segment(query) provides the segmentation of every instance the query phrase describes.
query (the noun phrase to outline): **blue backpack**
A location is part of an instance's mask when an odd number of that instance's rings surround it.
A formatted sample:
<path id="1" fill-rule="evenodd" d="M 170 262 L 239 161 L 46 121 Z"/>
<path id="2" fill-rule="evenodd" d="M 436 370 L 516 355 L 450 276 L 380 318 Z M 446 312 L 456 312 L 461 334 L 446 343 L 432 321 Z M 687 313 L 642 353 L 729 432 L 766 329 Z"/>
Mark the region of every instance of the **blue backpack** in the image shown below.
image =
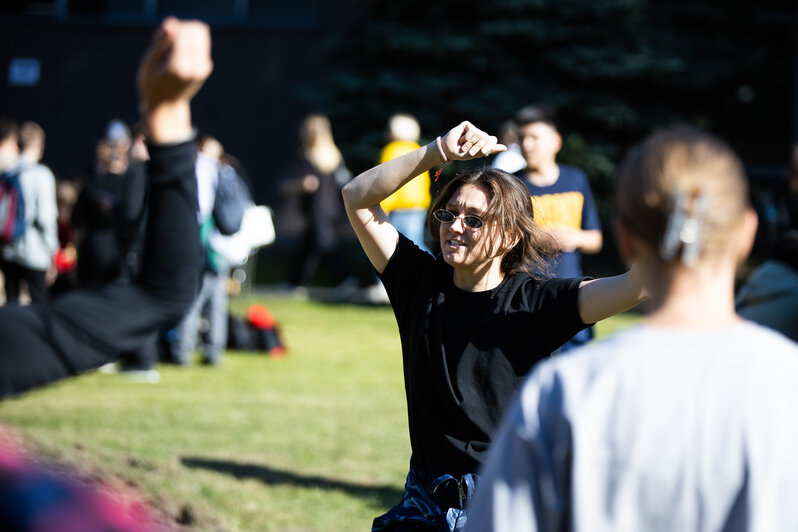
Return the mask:
<path id="1" fill-rule="evenodd" d="M 229 236 L 239 231 L 246 208 L 251 202 L 250 194 L 242 177 L 229 165 L 221 164 L 219 168 L 218 180 L 215 195 L 215 200 L 212 213 L 216 227 L 222 235 Z"/>
<path id="2" fill-rule="evenodd" d="M 15 242 L 23 235 L 26 227 L 25 218 L 25 204 L 20 182 L 20 173 L 18 169 L 13 169 L 0 174 L 0 245 Z"/>

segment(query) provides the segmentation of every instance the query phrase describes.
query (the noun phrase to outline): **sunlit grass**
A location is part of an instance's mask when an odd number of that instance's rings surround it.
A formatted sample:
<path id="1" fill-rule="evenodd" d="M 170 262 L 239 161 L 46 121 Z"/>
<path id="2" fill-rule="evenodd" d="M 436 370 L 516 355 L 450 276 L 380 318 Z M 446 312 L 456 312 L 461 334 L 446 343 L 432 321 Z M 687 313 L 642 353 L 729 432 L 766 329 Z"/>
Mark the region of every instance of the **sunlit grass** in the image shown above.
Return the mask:
<path id="1" fill-rule="evenodd" d="M 160 366 L 161 382 L 156 385 L 131 383 L 119 376 L 94 373 L 60 383 L 0 404 L 0 421 L 18 431 L 40 455 L 132 484 L 153 504 L 173 516 L 187 516 L 190 530 L 271 531 L 369 531 L 372 519 L 400 500 L 409 454 L 400 346 L 395 322 L 390 308 L 324 304 L 275 298 L 265 300 L 279 322 L 289 354 L 281 360 L 254 353 L 226 353 L 222 368 Z M 599 326 L 599 335 L 634 321 L 637 317 L 627 314 Z M 235 306 L 241 309 L 248 300 L 237 300 Z"/>

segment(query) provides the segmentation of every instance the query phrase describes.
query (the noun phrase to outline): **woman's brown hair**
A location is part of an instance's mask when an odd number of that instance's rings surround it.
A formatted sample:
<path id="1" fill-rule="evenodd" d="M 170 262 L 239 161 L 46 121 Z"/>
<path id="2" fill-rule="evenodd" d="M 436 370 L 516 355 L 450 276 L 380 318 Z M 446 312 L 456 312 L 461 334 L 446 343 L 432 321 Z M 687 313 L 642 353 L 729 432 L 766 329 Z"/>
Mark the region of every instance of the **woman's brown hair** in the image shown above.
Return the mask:
<path id="1" fill-rule="evenodd" d="M 491 168 L 480 168 L 458 175 L 447 184 L 431 208 L 430 212 L 445 208 L 447 203 L 460 187 L 467 185 L 480 187 L 488 193 L 488 209 L 480 216 L 486 224 L 487 249 L 491 249 L 496 238 L 501 242 L 501 248 L 506 248 L 516 240 L 515 245 L 505 249 L 501 263 L 502 273 L 507 274 L 526 272 L 536 277 L 547 277 L 550 272 L 547 259 L 558 254 L 554 240 L 535 223 L 532 203 L 529 191 L 519 178 L 502 170 Z M 428 227 L 433 239 L 440 240 L 440 222 L 433 216 L 428 217 Z"/>

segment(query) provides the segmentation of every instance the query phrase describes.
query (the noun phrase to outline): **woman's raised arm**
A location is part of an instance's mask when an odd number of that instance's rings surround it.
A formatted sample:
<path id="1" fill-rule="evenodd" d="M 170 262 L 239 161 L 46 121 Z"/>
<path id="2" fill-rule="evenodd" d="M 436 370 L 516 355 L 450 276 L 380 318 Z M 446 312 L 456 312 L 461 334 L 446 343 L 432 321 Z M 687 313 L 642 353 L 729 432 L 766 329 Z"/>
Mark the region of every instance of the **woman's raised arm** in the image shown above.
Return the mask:
<path id="1" fill-rule="evenodd" d="M 378 272 L 382 272 L 395 249 L 398 241 L 398 232 L 389 222 L 379 203 L 413 178 L 436 165 L 449 160 L 466 160 L 489 155 L 506 150 L 505 146 L 498 144 L 495 136 L 491 136 L 466 121 L 453 128 L 444 136 L 416 150 L 372 168 L 356 177 L 343 188 L 343 197 L 349 219 L 362 246 L 372 264 Z"/>

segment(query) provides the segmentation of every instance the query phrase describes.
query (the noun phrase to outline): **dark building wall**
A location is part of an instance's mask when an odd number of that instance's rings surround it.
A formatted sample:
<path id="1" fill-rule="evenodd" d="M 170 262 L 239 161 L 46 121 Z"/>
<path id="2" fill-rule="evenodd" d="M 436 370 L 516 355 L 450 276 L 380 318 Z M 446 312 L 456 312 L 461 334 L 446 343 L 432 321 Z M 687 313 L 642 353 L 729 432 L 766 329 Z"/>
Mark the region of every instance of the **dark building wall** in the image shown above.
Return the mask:
<path id="1" fill-rule="evenodd" d="M 24 17 L 0 17 L 0 113 L 19 121 L 34 120 L 40 123 L 48 134 L 45 162 L 61 177 L 69 177 L 91 165 L 95 142 L 102 136 L 108 120 L 119 117 L 132 124 L 137 118 L 137 101 L 134 84 L 136 66 L 156 23 L 126 24 L 41 20 Z M 312 80 L 322 66 L 317 56 L 323 31 L 310 27 L 288 29 L 212 26 L 214 72 L 194 104 L 194 121 L 198 128 L 219 138 L 231 154 L 238 157 L 250 175 L 256 199 L 264 204 L 276 202 L 276 182 L 286 171 L 296 151 L 298 122 L 309 109 L 301 99 L 299 87 Z M 10 86 L 8 79 L 8 67 L 11 60 L 18 57 L 39 59 L 42 76 L 38 85 L 30 87 Z"/>

